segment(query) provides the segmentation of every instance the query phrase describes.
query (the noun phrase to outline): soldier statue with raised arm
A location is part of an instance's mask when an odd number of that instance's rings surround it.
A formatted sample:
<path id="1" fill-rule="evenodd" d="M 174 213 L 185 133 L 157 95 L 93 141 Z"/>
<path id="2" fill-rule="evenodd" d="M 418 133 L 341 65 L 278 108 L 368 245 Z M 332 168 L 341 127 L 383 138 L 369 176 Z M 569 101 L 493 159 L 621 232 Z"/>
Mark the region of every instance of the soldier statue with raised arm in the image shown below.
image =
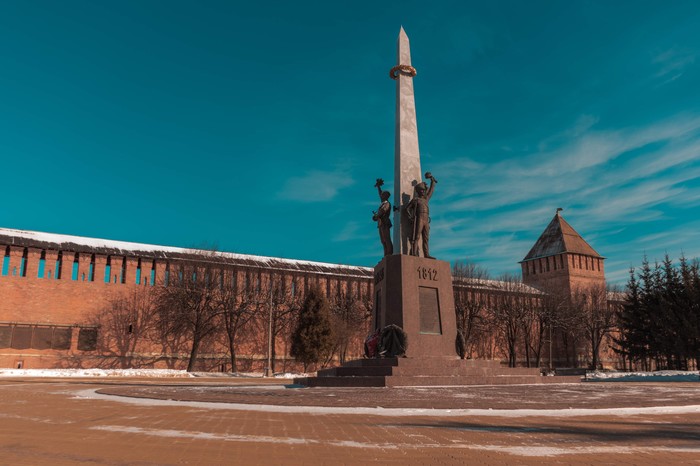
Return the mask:
<path id="1" fill-rule="evenodd" d="M 380 206 L 376 212 L 373 211 L 373 220 L 377 222 L 380 239 L 384 249 L 384 256 L 388 256 L 393 254 L 393 246 L 390 231 L 392 224 L 390 219 L 391 211 L 392 213 L 391 205 L 388 200 L 390 196 L 389 191 L 382 191 L 381 187 L 384 183 L 382 179 L 377 179 L 375 185 L 378 191 L 381 202 Z"/>
<path id="2" fill-rule="evenodd" d="M 411 244 L 411 249 L 410 254 L 414 256 L 420 256 L 422 251 L 422 257 L 434 259 L 429 253 L 429 244 L 430 222 L 428 202 L 432 196 L 437 181 L 430 172 L 426 172 L 425 178 L 432 180 L 428 188 L 425 182 L 418 183 L 414 189 L 414 196 L 406 207 L 406 211 L 409 219 L 412 225 L 412 229 L 410 238 Z"/>

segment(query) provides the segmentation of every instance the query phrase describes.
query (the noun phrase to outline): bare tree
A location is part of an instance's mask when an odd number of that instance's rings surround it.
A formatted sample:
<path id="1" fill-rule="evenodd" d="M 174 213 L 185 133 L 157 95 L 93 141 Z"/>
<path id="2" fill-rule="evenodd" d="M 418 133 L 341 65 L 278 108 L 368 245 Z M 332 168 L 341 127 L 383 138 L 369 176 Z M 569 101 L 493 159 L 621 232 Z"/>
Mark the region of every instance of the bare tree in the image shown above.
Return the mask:
<path id="1" fill-rule="evenodd" d="M 168 338 L 178 339 L 184 337 L 191 342 L 187 371 L 194 371 L 200 347 L 204 339 L 212 335 L 218 328 L 217 324 L 221 309 L 217 304 L 217 293 L 220 280 L 219 276 L 221 272 L 205 261 L 199 262 L 182 262 L 175 272 L 175 276 L 168 276 L 168 282 L 156 289 L 157 297 L 156 313 L 158 322 L 164 334 Z"/>
<path id="2" fill-rule="evenodd" d="M 491 322 L 500 337 L 502 338 L 506 345 L 508 355 L 509 367 L 515 367 L 517 363 L 517 349 L 520 338 L 526 311 L 524 295 L 524 288 L 519 278 L 510 274 L 505 274 L 500 278 L 501 288 L 495 299 L 495 303 L 491 311 Z"/>
<path id="3" fill-rule="evenodd" d="M 539 366 L 542 358 L 542 352 L 546 343 L 548 347 L 547 354 L 549 370 L 553 369 L 554 340 L 563 331 L 567 331 L 574 326 L 571 320 L 572 314 L 569 310 L 570 306 L 570 297 L 567 291 L 556 282 L 544 282 L 539 287 L 542 291 L 537 301 L 533 323 L 533 333 L 530 342 L 531 348 L 536 360 L 536 365 Z"/>
<path id="4" fill-rule="evenodd" d="M 452 270 L 455 307 L 457 329 L 463 339 L 464 345 L 462 357 L 466 357 L 472 353 L 475 342 L 486 322 L 487 302 L 483 293 L 479 291 L 484 281 L 489 279 L 487 270 L 466 261 L 457 261 L 454 265 Z"/>
<path id="5" fill-rule="evenodd" d="M 588 342 L 591 369 L 596 369 L 600 367 L 600 348 L 604 338 L 607 335 L 615 328 L 616 318 L 616 310 L 609 304 L 608 297 L 608 291 L 604 285 L 592 285 L 575 291 L 572 297 L 572 306 L 577 312 L 580 317 L 579 321 L 584 334 Z"/>
<path id="6" fill-rule="evenodd" d="M 277 368 L 278 344 L 282 341 L 287 349 L 291 342 L 291 330 L 295 324 L 298 312 L 305 295 L 305 283 L 303 276 L 279 274 L 271 272 L 253 272 L 247 276 L 246 281 L 256 296 L 254 323 L 257 329 L 256 334 L 260 336 L 257 343 L 263 347 L 269 361 L 267 369 L 274 374 Z M 287 370 L 286 359 L 283 370 Z"/>
<path id="7" fill-rule="evenodd" d="M 150 364 L 154 360 L 135 360 L 135 355 L 140 344 L 150 344 L 154 328 L 153 322 L 154 308 L 153 289 L 149 287 L 138 287 L 125 294 L 120 294 L 111 298 L 106 306 L 95 315 L 94 322 L 99 328 L 98 346 L 101 354 L 111 356 L 106 361 L 110 364 L 117 364 L 122 368 L 128 368 L 143 364 Z"/>
<path id="8" fill-rule="evenodd" d="M 329 298 L 331 324 L 333 328 L 333 333 L 335 340 L 335 347 L 334 351 L 338 356 L 339 361 L 342 365 L 347 359 L 349 349 L 351 344 L 360 340 L 367 332 L 372 309 L 371 300 L 358 298 L 356 293 L 344 286 L 341 285 L 337 287 Z"/>
<path id="9" fill-rule="evenodd" d="M 223 271 L 219 277 L 220 284 L 215 295 L 214 305 L 219 311 L 225 332 L 232 372 L 237 372 L 237 350 L 241 339 L 241 335 L 261 309 L 263 297 L 252 289 L 247 289 L 239 284 L 239 279 L 237 270 Z"/>
<path id="10" fill-rule="evenodd" d="M 526 367 L 539 367 L 541 351 L 546 325 L 544 321 L 544 315 L 541 311 L 538 298 L 534 297 L 527 297 L 523 295 L 522 300 L 522 304 L 523 310 L 522 314 L 521 327 L 523 346 Z"/>

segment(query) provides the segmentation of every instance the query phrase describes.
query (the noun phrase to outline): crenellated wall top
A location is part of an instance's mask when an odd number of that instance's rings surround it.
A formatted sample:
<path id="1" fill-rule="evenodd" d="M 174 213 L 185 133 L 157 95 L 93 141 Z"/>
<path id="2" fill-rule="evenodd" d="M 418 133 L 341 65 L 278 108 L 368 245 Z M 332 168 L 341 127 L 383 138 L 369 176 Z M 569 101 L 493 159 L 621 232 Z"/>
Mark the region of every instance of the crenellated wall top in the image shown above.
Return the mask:
<path id="1" fill-rule="evenodd" d="M 373 268 L 262 256 L 154 245 L 76 236 L 0 228 L 0 246 L 25 247 L 47 250 L 57 250 L 69 252 L 143 258 L 161 260 L 192 261 L 212 263 L 221 265 L 305 273 L 348 276 L 369 280 L 373 275 Z"/>

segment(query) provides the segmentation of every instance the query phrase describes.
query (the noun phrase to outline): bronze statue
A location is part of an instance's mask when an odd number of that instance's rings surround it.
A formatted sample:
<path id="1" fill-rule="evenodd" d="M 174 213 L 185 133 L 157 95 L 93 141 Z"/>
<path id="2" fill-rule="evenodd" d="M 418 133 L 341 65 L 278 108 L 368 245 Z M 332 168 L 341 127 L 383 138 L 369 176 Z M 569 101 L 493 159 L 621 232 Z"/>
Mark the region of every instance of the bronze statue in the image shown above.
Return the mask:
<path id="1" fill-rule="evenodd" d="M 419 245 L 419 237 L 422 241 L 422 255 L 426 258 L 435 258 L 429 255 L 429 242 L 430 222 L 428 202 L 432 196 L 437 181 L 430 172 L 427 172 L 424 177 L 431 180 L 429 188 L 424 181 L 417 184 L 414 189 L 414 196 L 409 203 L 406 208 L 407 215 L 413 226 L 410 239 L 411 243 L 411 249 L 410 254 L 416 256 L 420 256 Z"/>
<path id="2" fill-rule="evenodd" d="M 390 196 L 389 191 L 382 191 L 381 187 L 385 182 L 381 179 L 377 179 L 375 185 L 377 188 L 381 202 L 380 206 L 376 212 L 373 211 L 373 220 L 377 222 L 380 239 L 384 249 L 384 256 L 388 256 L 393 254 L 393 247 L 390 232 L 392 225 L 390 218 L 391 212 L 391 205 L 388 200 Z"/>

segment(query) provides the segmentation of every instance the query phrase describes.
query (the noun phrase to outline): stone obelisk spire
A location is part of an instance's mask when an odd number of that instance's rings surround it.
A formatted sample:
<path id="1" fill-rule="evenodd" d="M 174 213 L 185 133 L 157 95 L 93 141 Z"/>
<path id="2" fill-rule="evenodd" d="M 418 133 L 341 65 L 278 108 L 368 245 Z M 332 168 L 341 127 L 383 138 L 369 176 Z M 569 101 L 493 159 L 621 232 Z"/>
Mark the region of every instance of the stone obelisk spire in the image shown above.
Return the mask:
<path id="1" fill-rule="evenodd" d="M 396 207 L 393 221 L 394 235 L 393 241 L 395 254 L 410 254 L 410 249 L 411 226 L 405 214 L 405 207 L 413 196 L 414 185 L 421 182 L 421 172 L 413 82 L 416 71 L 411 65 L 409 39 L 402 27 L 398 37 L 398 49 L 397 64 L 392 68 L 390 75 L 396 82 L 395 148 L 394 187 L 394 203 Z"/>

